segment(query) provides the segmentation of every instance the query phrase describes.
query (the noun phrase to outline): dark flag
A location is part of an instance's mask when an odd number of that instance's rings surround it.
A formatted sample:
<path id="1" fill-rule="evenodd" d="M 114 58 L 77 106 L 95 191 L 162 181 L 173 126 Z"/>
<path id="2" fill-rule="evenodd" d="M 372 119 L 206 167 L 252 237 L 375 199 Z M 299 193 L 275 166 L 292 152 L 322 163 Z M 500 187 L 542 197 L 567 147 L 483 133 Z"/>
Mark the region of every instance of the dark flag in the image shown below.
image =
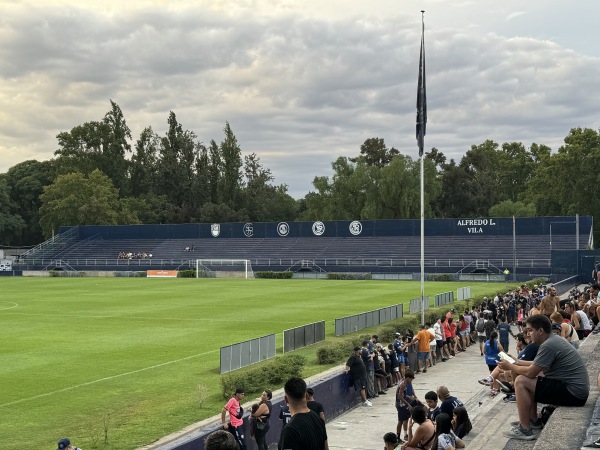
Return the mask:
<path id="1" fill-rule="evenodd" d="M 419 157 L 423 157 L 424 137 L 426 133 L 427 113 L 426 91 L 425 70 L 425 57 L 424 34 L 424 21 L 422 24 L 422 33 L 419 68 L 417 101 L 416 108 L 417 106 L 416 126 L 416 138 L 418 143 L 419 153 Z"/>

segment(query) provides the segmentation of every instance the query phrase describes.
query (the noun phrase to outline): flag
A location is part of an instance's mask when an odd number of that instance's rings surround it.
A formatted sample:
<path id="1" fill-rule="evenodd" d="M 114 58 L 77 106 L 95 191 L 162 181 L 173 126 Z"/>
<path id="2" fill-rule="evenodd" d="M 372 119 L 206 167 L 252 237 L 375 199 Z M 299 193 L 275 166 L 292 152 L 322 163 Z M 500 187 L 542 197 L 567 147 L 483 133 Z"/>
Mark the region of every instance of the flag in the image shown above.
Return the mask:
<path id="1" fill-rule="evenodd" d="M 426 91 L 425 72 L 425 56 L 424 33 L 424 21 L 422 24 L 422 33 L 420 53 L 419 70 L 418 83 L 417 100 L 416 109 L 417 107 L 416 126 L 416 138 L 418 143 L 419 153 L 419 157 L 423 157 L 424 137 L 426 133 L 427 113 Z"/>

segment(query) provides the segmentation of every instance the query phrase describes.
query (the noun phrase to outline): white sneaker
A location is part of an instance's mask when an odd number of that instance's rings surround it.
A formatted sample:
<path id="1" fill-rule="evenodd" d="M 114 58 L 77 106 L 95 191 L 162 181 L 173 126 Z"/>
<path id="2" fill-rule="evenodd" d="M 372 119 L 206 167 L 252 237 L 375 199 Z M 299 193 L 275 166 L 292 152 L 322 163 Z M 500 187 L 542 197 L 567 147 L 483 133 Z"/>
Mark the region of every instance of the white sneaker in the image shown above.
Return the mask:
<path id="1" fill-rule="evenodd" d="M 367 407 L 371 407 L 373 406 L 371 402 L 368 400 L 367 400 L 362 404 Z"/>

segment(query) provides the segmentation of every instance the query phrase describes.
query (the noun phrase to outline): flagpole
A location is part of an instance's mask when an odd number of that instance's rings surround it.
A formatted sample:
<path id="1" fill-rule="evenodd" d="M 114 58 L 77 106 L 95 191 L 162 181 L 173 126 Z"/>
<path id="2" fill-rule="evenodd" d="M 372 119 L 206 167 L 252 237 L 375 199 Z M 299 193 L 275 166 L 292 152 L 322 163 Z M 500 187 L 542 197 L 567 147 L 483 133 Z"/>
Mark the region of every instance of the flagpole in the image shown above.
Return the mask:
<path id="1" fill-rule="evenodd" d="M 427 114 L 425 72 L 425 56 L 424 33 L 424 10 L 421 10 L 422 16 L 422 33 L 420 53 L 418 86 L 417 99 L 417 112 L 416 135 L 419 147 L 420 165 L 420 241 L 421 258 L 420 260 L 421 278 L 421 324 L 425 324 L 425 306 L 424 283 L 425 279 L 424 266 L 424 138 L 426 130 Z"/>

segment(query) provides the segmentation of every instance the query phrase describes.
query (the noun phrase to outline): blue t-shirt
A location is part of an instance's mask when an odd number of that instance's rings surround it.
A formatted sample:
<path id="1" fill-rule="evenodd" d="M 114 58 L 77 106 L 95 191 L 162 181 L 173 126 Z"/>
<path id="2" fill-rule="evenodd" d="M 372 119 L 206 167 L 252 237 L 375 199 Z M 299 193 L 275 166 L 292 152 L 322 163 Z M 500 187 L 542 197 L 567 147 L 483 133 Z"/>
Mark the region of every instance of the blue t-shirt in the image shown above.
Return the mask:
<path id="1" fill-rule="evenodd" d="M 497 327 L 500 342 L 508 342 L 509 338 L 510 326 L 508 323 L 500 323 Z"/>
<path id="2" fill-rule="evenodd" d="M 485 342 L 485 348 L 484 346 L 486 364 L 494 366 L 497 365 L 496 361 L 499 360 L 498 354 L 499 350 L 497 341 L 489 341 L 489 340 Z"/>
<path id="3" fill-rule="evenodd" d="M 518 359 L 529 361 L 533 361 L 534 360 L 539 348 L 539 345 L 534 343 L 530 343 L 520 352 L 518 354 Z"/>

